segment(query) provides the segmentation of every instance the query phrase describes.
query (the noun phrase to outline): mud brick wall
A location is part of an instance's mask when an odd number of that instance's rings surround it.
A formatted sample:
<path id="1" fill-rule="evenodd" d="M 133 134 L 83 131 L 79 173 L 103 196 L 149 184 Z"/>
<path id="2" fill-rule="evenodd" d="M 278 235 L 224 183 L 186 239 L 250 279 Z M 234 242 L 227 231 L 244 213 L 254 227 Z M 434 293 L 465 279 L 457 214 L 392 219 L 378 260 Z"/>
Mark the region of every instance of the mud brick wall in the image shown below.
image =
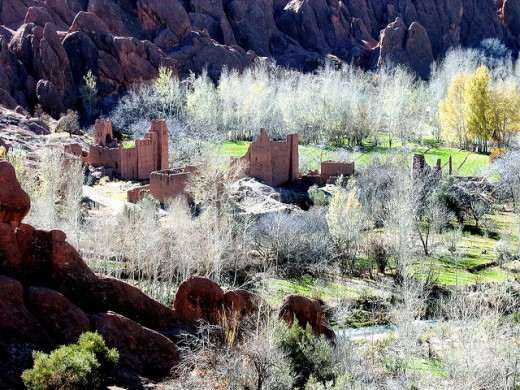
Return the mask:
<path id="1" fill-rule="evenodd" d="M 355 168 L 355 163 L 353 162 L 325 161 L 321 163 L 320 176 L 321 174 L 322 183 L 327 183 L 332 179 L 339 177 L 341 175 L 346 176 L 350 176 L 354 174 Z"/>
<path id="2" fill-rule="evenodd" d="M 146 186 L 141 186 L 127 191 L 127 201 L 132 203 L 136 203 L 141 200 L 143 199 L 145 194 L 150 192 L 150 186 L 148 185 L 144 185 Z"/>
<path id="3" fill-rule="evenodd" d="M 286 141 L 274 141 L 270 140 L 265 130 L 262 128 L 259 138 L 254 142 L 250 146 L 247 153 L 240 159 L 247 162 L 246 174 L 264 182 L 269 185 L 277 186 L 293 182 L 299 178 L 298 134 L 292 134 L 288 135 Z"/>
<path id="4" fill-rule="evenodd" d="M 112 168 L 112 175 L 120 176 L 121 156 L 121 147 L 107 147 L 99 145 L 89 145 L 89 158 L 91 165 L 97 167 Z"/>
<path id="5" fill-rule="evenodd" d="M 95 126 L 94 145 L 89 145 L 90 157 L 90 163 L 94 166 L 101 166 L 112 169 L 113 174 L 127 180 L 148 180 L 152 172 L 167 169 L 169 164 L 168 159 L 168 130 L 165 121 L 152 121 L 150 130 L 145 134 L 144 139 L 136 140 L 135 146 L 131 148 L 123 148 L 116 140 L 112 141 L 112 126 L 110 120 L 97 120 Z"/>
<path id="6" fill-rule="evenodd" d="M 112 142 L 113 139 L 112 124 L 111 120 L 105 119 L 98 119 L 95 124 L 94 137 L 94 145 L 105 145 Z"/>
<path id="7" fill-rule="evenodd" d="M 185 190 L 188 178 L 191 173 L 182 169 L 176 169 L 174 170 L 164 170 L 153 172 L 150 176 L 150 193 L 162 204 L 166 203 L 168 200 L 185 194 Z"/>

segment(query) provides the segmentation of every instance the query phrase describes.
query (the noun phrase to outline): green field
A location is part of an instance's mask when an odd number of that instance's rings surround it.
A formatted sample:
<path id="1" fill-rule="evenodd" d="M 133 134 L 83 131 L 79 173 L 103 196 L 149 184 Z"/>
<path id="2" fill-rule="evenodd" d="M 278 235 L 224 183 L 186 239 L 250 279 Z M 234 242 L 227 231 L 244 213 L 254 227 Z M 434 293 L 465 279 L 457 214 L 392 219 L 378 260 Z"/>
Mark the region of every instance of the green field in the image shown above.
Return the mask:
<path id="1" fill-rule="evenodd" d="M 262 285 L 258 289 L 259 294 L 273 307 L 279 307 L 283 298 L 289 294 L 299 294 L 314 299 L 319 299 L 328 302 L 338 299 L 358 298 L 364 292 L 373 294 L 368 285 L 364 281 L 355 279 L 332 281 L 318 280 L 308 277 L 303 277 L 295 279 L 283 279 L 271 278 L 264 281 Z"/>
<path id="2" fill-rule="evenodd" d="M 517 220 L 514 213 L 496 210 L 491 215 L 486 215 L 484 223 L 488 226 L 487 230 L 478 234 L 471 231 L 465 231 L 459 245 L 458 256 L 454 258 L 447 252 L 439 253 L 436 258 L 424 258 L 416 261 L 418 267 L 433 266 L 435 270 L 437 283 L 448 286 L 495 282 L 502 282 L 508 279 L 517 278 L 518 273 L 507 269 L 515 269 L 507 264 L 503 267 L 496 265 L 494 256 L 495 248 L 501 238 L 508 238 L 515 248 L 518 243 L 518 237 L 511 234 L 517 231 Z M 473 222 L 468 222 L 467 228 L 473 227 Z"/>
<path id="3" fill-rule="evenodd" d="M 225 141 L 222 146 L 222 151 L 223 155 L 231 157 L 240 157 L 244 155 L 246 153 L 251 142 L 243 141 Z"/>

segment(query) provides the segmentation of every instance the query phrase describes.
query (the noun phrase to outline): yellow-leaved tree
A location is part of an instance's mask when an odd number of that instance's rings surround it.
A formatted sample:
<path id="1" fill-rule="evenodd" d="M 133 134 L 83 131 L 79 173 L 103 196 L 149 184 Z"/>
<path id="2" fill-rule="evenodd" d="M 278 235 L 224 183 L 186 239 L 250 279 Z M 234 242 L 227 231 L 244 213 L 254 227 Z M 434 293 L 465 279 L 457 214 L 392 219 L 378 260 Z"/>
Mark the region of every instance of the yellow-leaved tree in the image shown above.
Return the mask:
<path id="1" fill-rule="evenodd" d="M 456 75 L 452 80 L 446 97 L 439 105 L 439 114 L 445 138 L 458 142 L 461 148 L 467 149 L 476 146 L 479 152 L 487 152 L 489 144 L 493 142 L 499 148 L 508 146 L 516 133 L 520 131 L 520 93 L 516 84 L 503 82 L 495 85 L 491 85 L 491 79 L 488 69 L 483 65 L 471 76 Z"/>
<path id="2" fill-rule="evenodd" d="M 179 113 L 182 105 L 182 93 L 180 81 L 178 77 L 174 75 L 173 70 L 164 66 L 160 66 L 157 79 L 155 81 L 154 85 L 159 97 L 158 101 L 160 105 L 159 110 L 163 119 L 170 115 L 175 115 Z"/>
<path id="3" fill-rule="evenodd" d="M 468 134 L 477 141 L 478 150 L 481 152 L 486 152 L 488 142 L 491 138 L 493 132 L 492 127 L 492 114 L 491 109 L 492 103 L 490 99 L 492 95 L 489 91 L 488 87 L 490 80 L 489 72 L 486 66 L 482 65 L 476 70 L 475 74 L 469 77 L 465 83 L 464 92 L 464 110 L 467 123 Z"/>
<path id="4" fill-rule="evenodd" d="M 464 94 L 465 84 L 468 77 L 460 74 L 454 77 L 451 82 L 448 91 L 447 97 L 439 103 L 439 109 L 440 120 L 443 130 L 443 137 L 449 141 L 457 142 L 461 147 L 465 149 L 469 148 L 470 141 L 466 126 L 465 109 Z"/>
<path id="5" fill-rule="evenodd" d="M 507 83 L 503 82 L 490 89 L 490 108 L 489 108 L 492 131 L 492 138 L 496 143 L 498 148 L 502 148 L 510 144 L 513 138 L 520 130 L 520 93 L 517 86 L 513 82 Z"/>

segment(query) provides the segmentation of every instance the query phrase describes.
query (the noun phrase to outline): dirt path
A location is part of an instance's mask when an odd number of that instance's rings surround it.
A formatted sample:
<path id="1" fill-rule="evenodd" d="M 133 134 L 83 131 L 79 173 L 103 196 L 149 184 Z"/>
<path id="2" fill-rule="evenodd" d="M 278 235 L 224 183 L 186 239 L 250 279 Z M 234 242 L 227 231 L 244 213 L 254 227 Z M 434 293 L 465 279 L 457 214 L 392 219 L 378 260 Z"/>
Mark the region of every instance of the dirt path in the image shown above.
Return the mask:
<path id="1" fill-rule="evenodd" d="M 124 209 L 125 205 L 129 205 L 130 203 L 118 200 L 118 199 L 111 198 L 104 195 L 102 190 L 89 186 L 83 186 L 83 195 L 88 198 L 111 211 L 112 215 L 115 215 L 119 213 Z"/>

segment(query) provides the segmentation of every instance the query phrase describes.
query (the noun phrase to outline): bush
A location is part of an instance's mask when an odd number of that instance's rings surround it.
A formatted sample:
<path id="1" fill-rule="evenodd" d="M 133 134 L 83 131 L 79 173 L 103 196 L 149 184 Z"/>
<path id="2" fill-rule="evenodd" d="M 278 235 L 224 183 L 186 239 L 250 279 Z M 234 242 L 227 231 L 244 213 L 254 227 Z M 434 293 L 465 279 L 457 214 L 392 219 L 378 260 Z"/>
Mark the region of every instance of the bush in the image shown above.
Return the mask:
<path id="1" fill-rule="evenodd" d="M 317 206 L 325 206 L 329 204 L 329 199 L 325 193 L 324 191 L 320 190 L 318 186 L 314 185 L 309 188 L 308 193 L 309 199 L 312 205 Z"/>
<path id="2" fill-rule="evenodd" d="M 23 372 L 22 379 L 25 385 L 30 390 L 71 389 L 99 389 L 104 379 L 117 364 L 119 357 L 117 350 L 107 348 L 102 337 L 96 333 L 88 332 L 83 334 L 77 344 L 60 347 L 49 354 L 38 352 L 33 352 L 34 362 L 34 367 Z"/>
<path id="3" fill-rule="evenodd" d="M 506 149 L 502 147 L 498 148 L 496 148 L 491 151 L 489 158 L 489 163 L 491 163 L 497 158 L 502 156 L 506 153 Z"/>
<path id="4" fill-rule="evenodd" d="M 515 250 L 512 243 L 510 239 L 503 238 L 499 240 L 494 249 L 494 257 L 495 261 L 499 264 L 503 264 L 516 260 L 516 255 Z"/>
<path id="5" fill-rule="evenodd" d="M 74 111 L 69 109 L 66 114 L 62 115 L 59 124 L 56 129 L 56 132 L 66 132 L 71 135 L 75 132 L 80 128 L 79 122 L 79 118 L 78 113 Z"/>
<path id="6" fill-rule="evenodd" d="M 96 112 L 97 98 L 98 89 L 97 86 L 97 79 L 94 75 L 90 69 L 89 69 L 86 75 L 83 76 L 83 84 L 80 88 L 80 94 L 82 102 L 83 107 L 85 111 L 89 118 Z"/>
<path id="7" fill-rule="evenodd" d="M 388 263 L 389 257 L 385 246 L 382 240 L 373 238 L 369 242 L 368 253 L 369 251 L 369 258 L 375 261 L 378 271 L 379 272 L 384 274 Z"/>
<path id="8" fill-rule="evenodd" d="M 297 376 L 294 386 L 301 388 L 307 383 L 310 377 L 315 381 L 325 384 L 335 378 L 333 367 L 333 348 L 329 342 L 323 336 L 316 338 L 310 325 L 309 324 L 303 329 L 295 319 L 291 327 L 287 329 L 279 341 L 279 347 L 291 360 L 294 372 Z"/>
<path id="9" fill-rule="evenodd" d="M 260 255 L 266 267 L 273 266 L 278 274 L 287 277 L 298 277 L 307 274 L 321 274 L 333 260 L 333 244 L 328 229 L 324 208 L 319 207 L 302 214 L 268 214 L 261 216 L 249 232 L 250 248 Z"/>

